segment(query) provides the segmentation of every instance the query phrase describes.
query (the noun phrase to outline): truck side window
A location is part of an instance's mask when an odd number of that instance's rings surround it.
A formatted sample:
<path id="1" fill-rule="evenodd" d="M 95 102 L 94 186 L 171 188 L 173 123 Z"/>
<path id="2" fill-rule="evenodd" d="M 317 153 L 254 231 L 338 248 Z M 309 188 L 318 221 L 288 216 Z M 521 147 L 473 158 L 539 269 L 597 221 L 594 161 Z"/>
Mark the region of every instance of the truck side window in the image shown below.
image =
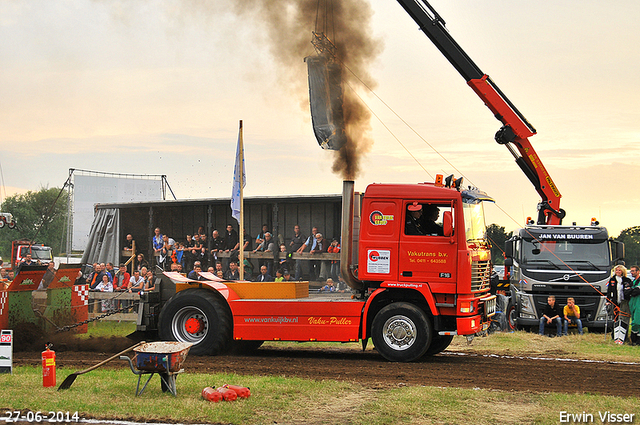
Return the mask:
<path id="1" fill-rule="evenodd" d="M 406 208 L 405 225 L 405 235 L 443 236 L 442 212 L 452 210 L 450 205 L 441 205 L 429 203 L 423 203 L 416 201 L 408 203 Z"/>

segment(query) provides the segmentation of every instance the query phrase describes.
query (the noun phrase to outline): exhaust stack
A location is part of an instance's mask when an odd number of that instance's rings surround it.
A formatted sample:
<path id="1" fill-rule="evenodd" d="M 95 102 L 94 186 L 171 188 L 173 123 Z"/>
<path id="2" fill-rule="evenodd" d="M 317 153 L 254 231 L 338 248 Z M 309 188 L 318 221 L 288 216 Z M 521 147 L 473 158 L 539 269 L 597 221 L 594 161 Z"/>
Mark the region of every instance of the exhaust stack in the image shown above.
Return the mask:
<path id="1" fill-rule="evenodd" d="M 343 278 L 348 286 L 355 290 L 362 290 L 365 286 L 352 274 L 353 246 L 354 222 L 354 181 L 348 180 L 343 181 L 342 206 L 341 248 L 340 266 L 342 279 Z"/>

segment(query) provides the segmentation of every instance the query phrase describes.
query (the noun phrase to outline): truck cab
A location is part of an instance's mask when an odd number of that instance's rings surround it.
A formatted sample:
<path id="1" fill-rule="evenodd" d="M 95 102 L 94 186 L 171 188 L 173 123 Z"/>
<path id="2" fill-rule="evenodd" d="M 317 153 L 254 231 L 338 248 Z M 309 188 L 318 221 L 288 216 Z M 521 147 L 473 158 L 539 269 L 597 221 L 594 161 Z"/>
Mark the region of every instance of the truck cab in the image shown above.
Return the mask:
<path id="1" fill-rule="evenodd" d="M 27 254 L 31 254 L 33 261 L 42 264 L 47 264 L 53 260 L 52 252 L 51 248 L 42 244 L 33 244 L 28 241 L 12 241 L 12 266 L 15 268 L 19 266 L 22 261 L 26 258 Z"/>
<path id="2" fill-rule="evenodd" d="M 606 228 L 597 226 L 556 226 L 534 225 L 520 229 L 507 243 L 505 251 L 510 272 L 509 283 L 515 303 L 510 313 L 510 325 L 515 326 L 537 326 L 548 296 L 553 294 L 560 306 L 565 306 L 567 297 L 573 297 L 581 310 L 581 318 L 585 327 L 604 329 L 608 319 L 606 309 L 606 287 L 613 266 L 624 256 L 622 244 L 609 239 Z"/>

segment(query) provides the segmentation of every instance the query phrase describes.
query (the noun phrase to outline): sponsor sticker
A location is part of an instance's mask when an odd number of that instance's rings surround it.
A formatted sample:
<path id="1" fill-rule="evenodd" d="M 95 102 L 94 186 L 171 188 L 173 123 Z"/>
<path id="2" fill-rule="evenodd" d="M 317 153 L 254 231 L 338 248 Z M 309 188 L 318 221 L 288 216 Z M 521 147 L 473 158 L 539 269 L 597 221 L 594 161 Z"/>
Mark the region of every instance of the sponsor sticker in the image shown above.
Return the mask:
<path id="1" fill-rule="evenodd" d="M 391 251 L 387 250 L 377 250 L 368 250 L 367 267 L 367 273 L 384 274 L 390 274 L 390 255 Z"/>

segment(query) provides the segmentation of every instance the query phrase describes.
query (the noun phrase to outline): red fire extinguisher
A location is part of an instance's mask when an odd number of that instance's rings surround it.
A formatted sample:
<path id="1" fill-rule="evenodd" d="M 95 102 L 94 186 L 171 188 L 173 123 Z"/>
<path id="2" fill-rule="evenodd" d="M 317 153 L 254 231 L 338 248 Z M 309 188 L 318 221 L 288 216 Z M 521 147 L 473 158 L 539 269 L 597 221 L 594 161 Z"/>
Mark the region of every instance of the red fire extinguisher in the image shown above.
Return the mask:
<path id="1" fill-rule="evenodd" d="M 46 350 L 42 352 L 43 383 L 43 387 L 54 387 L 56 384 L 56 373 L 55 356 L 55 352 L 49 349 L 54 345 L 48 342 L 45 346 Z"/>

